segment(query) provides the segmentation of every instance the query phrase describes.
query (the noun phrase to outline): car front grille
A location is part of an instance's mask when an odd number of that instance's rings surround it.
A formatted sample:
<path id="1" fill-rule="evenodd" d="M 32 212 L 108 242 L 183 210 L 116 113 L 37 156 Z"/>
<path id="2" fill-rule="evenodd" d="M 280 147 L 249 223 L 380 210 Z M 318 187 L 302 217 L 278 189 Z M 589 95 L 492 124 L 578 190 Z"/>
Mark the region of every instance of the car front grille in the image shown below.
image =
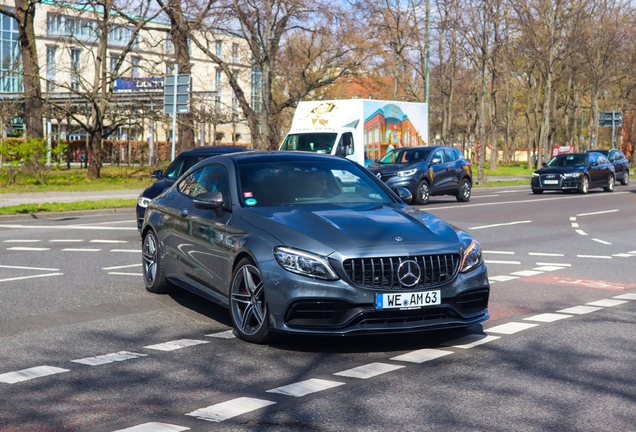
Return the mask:
<path id="1" fill-rule="evenodd" d="M 411 257 L 406 256 L 400 257 L 363 258 L 345 260 L 343 266 L 347 276 L 355 285 L 366 288 L 398 290 L 427 288 L 446 283 L 454 279 L 459 271 L 460 258 L 459 254 L 436 254 Z M 401 264 L 406 261 L 414 261 L 419 266 L 420 276 L 416 284 L 402 285 L 398 272 Z"/>
<path id="2" fill-rule="evenodd" d="M 562 179 L 561 175 L 557 174 L 545 174 L 540 176 L 540 183 L 543 187 L 550 188 L 560 188 L 562 184 Z"/>

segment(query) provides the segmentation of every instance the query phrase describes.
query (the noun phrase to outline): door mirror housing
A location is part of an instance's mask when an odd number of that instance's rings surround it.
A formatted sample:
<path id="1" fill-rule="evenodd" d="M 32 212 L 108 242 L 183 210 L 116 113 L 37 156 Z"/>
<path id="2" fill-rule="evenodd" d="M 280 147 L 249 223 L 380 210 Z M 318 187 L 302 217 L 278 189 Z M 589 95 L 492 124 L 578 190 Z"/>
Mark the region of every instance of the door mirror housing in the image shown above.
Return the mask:
<path id="1" fill-rule="evenodd" d="M 154 178 L 158 179 L 162 177 L 163 173 L 163 170 L 156 170 L 152 172 L 151 177 Z"/>
<path id="2" fill-rule="evenodd" d="M 413 198 L 412 194 L 411 193 L 408 189 L 401 187 L 397 187 L 392 189 L 405 204 L 410 204 Z"/>
<path id="3" fill-rule="evenodd" d="M 442 162 L 441 158 L 433 158 L 430 163 L 430 165 L 434 165 L 441 164 Z"/>
<path id="4" fill-rule="evenodd" d="M 198 195 L 192 199 L 193 204 L 196 208 L 203 209 L 214 209 L 212 210 L 220 209 L 223 205 L 223 196 L 221 192 L 208 192 Z"/>

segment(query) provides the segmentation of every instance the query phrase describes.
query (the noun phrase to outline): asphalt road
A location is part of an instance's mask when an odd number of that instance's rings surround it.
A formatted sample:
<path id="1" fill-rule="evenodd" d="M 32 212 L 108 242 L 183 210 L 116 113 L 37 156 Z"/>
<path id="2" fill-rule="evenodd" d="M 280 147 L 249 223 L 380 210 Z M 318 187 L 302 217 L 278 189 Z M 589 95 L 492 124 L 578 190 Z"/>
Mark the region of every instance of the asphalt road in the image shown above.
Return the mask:
<path id="1" fill-rule="evenodd" d="M 489 321 L 464 331 L 367 338 L 285 338 L 266 346 L 249 345 L 232 336 L 228 311 L 184 292 L 163 296 L 146 293 L 141 277 L 140 242 L 132 213 L 0 222 L 0 431 L 177 431 L 184 430 L 207 431 L 426 431 L 430 430 L 487 431 L 629 431 L 636 425 L 636 377 L 634 370 L 636 327 L 636 279 L 633 274 L 636 257 L 636 187 L 619 185 L 613 194 L 595 190 L 586 195 L 548 193 L 534 197 L 526 187 L 475 189 L 470 203 L 458 203 L 451 197 L 433 197 L 426 210 L 472 233 L 482 244 L 492 286 Z"/>

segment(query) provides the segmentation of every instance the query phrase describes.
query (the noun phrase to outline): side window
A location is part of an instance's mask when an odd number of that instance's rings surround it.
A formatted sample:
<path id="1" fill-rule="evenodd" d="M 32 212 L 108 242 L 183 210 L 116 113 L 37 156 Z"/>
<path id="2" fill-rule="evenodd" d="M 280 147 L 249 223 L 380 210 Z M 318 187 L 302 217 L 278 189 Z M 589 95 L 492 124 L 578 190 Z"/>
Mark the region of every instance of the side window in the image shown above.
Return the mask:
<path id="1" fill-rule="evenodd" d="M 603 155 L 599 155 L 598 160 L 599 164 L 610 164 L 609 160 L 604 156 Z"/>
<path id="2" fill-rule="evenodd" d="M 349 132 L 342 134 L 339 144 L 345 147 L 347 156 L 355 154 L 354 153 L 354 142 L 352 133 Z"/>
<path id="3" fill-rule="evenodd" d="M 446 162 L 443 149 L 439 149 L 434 152 L 434 153 L 431 160 L 434 159 L 440 159 L 442 164 Z"/>
<path id="4" fill-rule="evenodd" d="M 179 191 L 184 194 L 195 197 L 204 193 L 213 192 L 221 192 L 224 199 L 224 207 L 228 207 L 230 203 L 228 175 L 224 167 L 217 165 L 212 165 L 193 172 L 181 181 L 177 187 Z"/>
<path id="5" fill-rule="evenodd" d="M 454 149 L 445 149 L 446 161 L 448 162 L 457 160 L 457 155 Z"/>
<path id="6" fill-rule="evenodd" d="M 463 154 L 460 150 L 456 149 L 453 149 L 453 153 L 454 152 L 456 156 L 456 160 L 461 160 L 465 159 Z"/>
<path id="7" fill-rule="evenodd" d="M 598 154 L 594 153 L 590 153 L 589 158 L 589 165 L 600 162 L 599 161 L 599 159 Z"/>

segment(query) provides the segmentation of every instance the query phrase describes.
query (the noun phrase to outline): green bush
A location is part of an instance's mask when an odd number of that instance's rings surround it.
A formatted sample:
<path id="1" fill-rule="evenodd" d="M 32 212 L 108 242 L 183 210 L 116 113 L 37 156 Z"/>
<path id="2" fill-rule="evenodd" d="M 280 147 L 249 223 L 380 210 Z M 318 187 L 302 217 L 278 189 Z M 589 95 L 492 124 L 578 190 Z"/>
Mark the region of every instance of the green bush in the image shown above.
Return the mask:
<path id="1" fill-rule="evenodd" d="M 34 175 L 37 184 L 47 184 L 47 177 L 50 167 L 46 166 L 48 157 L 47 153 L 48 149 L 46 139 L 30 138 L 26 140 L 20 139 L 9 139 L 0 141 L 0 156 L 2 160 L 2 165 L 6 170 L 5 181 L 9 186 L 15 183 L 18 173 L 23 170 Z M 56 167 L 59 168 L 59 155 L 63 153 L 66 149 L 66 145 L 61 143 L 51 149 L 50 157 L 52 161 L 56 161 Z"/>

